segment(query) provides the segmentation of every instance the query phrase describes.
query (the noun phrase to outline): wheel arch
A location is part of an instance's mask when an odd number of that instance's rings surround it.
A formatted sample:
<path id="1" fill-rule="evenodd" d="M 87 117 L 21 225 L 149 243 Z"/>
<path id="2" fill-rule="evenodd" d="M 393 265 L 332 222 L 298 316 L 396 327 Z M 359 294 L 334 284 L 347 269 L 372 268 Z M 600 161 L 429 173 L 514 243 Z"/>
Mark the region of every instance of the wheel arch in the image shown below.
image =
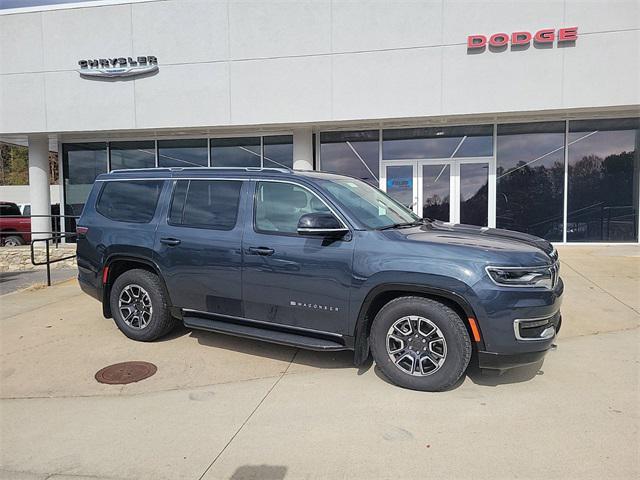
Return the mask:
<path id="1" fill-rule="evenodd" d="M 354 363 L 361 366 L 369 356 L 369 338 L 372 321 L 383 306 L 393 299 L 404 296 L 418 296 L 431 299 L 447 305 L 459 314 L 463 321 L 471 338 L 473 334 L 469 318 L 476 319 L 476 327 L 480 333 L 480 342 L 472 342 L 475 348 L 484 348 L 483 338 L 477 321 L 477 317 L 470 303 L 461 295 L 455 292 L 423 285 L 396 283 L 389 283 L 374 287 L 366 296 L 358 314 L 354 335 Z"/>
<path id="2" fill-rule="evenodd" d="M 107 269 L 107 275 L 102 290 L 102 297 L 103 315 L 107 318 L 111 318 L 112 314 L 109 300 L 112 286 L 116 279 L 121 275 L 127 271 L 135 269 L 141 269 L 146 270 L 158 276 L 165 297 L 168 301 L 168 306 L 172 311 L 172 313 L 176 314 L 175 310 L 172 306 L 171 298 L 164 279 L 160 269 L 156 263 L 150 259 L 136 256 L 114 254 L 105 261 L 103 269 Z"/>

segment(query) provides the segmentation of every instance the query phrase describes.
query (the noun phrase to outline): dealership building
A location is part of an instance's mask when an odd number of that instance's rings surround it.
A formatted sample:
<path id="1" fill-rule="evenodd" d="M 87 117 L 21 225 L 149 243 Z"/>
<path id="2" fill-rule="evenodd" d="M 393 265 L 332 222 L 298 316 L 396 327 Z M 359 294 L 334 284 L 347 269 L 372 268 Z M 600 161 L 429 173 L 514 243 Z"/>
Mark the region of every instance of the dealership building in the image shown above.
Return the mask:
<path id="1" fill-rule="evenodd" d="M 0 9 L 0 142 L 28 145 L 32 214 L 50 213 L 48 151 L 59 152 L 61 212 L 79 216 L 96 176 L 113 169 L 156 167 L 280 167 L 323 170 L 357 177 L 377 186 L 422 216 L 441 220 L 524 231 L 560 243 L 638 243 L 640 224 L 640 3 L 635 0 L 500 0 L 481 2 L 450 0 L 399 1 L 331 0 L 266 1 L 116 0 L 70 3 L 46 2 L 42 5 Z M 32 219 L 32 230 L 49 231 L 48 218 Z"/>

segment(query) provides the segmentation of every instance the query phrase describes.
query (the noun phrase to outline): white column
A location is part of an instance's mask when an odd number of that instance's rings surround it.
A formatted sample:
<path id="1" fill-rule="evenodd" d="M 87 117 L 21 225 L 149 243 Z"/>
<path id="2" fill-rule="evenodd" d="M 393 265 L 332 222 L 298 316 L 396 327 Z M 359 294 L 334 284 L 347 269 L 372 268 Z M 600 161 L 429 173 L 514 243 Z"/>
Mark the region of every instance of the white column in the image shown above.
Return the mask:
<path id="1" fill-rule="evenodd" d="M 293 168 L 296 170 L 313 170 L 313 145 L 312 128 L 305 128 L 303 129 L 297 129 L 293 131 L 293 161 L 294 159 Z"/>
<path id="2" fill-rule="evenodd" d="M 31 210 L 31 215 L 50 215 L 49 160 L 48 137 L 42 135 L 34 136 L 28 136 L 29 181 Z M 51 221 L 50 217 L 32 217 L 31 222 L 31 231 L 40 232 L 51 232 Z M 33 239 L 51 237 L 50 233 L 33 234 Z"/>

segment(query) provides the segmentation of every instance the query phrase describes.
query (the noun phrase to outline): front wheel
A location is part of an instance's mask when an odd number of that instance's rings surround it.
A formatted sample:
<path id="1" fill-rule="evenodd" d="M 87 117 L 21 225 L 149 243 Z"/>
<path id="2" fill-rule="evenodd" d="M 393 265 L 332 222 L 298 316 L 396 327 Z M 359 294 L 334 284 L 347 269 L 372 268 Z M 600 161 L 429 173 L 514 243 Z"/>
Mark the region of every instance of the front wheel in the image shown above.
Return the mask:
<path id="1" fill-rule="evenodd" d="M 471 344 L 467 330 L 460 316 L 448 306 L 430 299 L 419 297 L 401 297 L 388 302 L 376 315 L 371 330 L 371 350 L 376 363 L 384 375 L 396 385 L 411 389 L 425 391 L 438 391 L 445 390 L 453 385 L 460 379 L 467 367 L 471 356 Z"/>
<path id="2" fill-rule="evenodd" d="M 152 341 L 169 333 L 176 323 L 170 313 L 162 286 L 157 275 L 146 270 L 134 269 L 125 272 L 117 277 L 111 289 L 110 298 L 111 311 L 118 327 L 127 337 L 139 341 Z"/>

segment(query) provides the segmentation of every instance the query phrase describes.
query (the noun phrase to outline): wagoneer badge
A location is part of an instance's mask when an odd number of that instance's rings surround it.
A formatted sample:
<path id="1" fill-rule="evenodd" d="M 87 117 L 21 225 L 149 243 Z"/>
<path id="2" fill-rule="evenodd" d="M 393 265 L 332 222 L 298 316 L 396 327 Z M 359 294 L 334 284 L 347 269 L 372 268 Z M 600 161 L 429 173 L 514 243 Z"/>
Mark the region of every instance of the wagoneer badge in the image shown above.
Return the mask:
<path id="1" fill-rule="evenodd" d="M 335 312 L 340 311 L 338 307 L 323 305 L 312 303 L 308 303 L 291 300 L 290 302 L 290 306 L 295 306 L 310 309 L 318 310 L 331 311 Z"/>
<path id="2" fill-rule="evenodd" d="M 135 58 L 129 57 L 120 57 L 80 60 L 78 63 L 80 67 L 78 71 L 82 77 L 104 77 L 108 78 L 123 77 L 131 77 L 157 71 L 158 69 L 158 61 L 156 56 L 139 56 Z"/>

